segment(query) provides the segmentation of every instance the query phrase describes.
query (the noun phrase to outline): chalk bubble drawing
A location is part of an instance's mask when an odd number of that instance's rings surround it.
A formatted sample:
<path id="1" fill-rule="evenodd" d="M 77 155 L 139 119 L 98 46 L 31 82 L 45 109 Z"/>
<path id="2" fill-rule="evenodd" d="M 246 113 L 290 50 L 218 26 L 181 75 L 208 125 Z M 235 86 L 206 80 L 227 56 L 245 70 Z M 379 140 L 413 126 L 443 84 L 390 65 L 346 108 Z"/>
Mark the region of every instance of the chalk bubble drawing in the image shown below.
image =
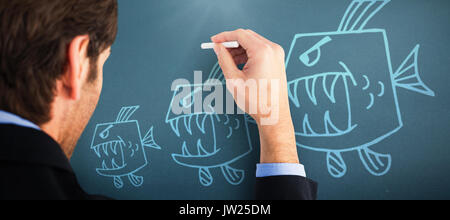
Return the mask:
<path id="1" fill-rule="evenodd" d="M 130 118 L 140 106 L 131 106 L 129 107 L 123 107 L 120 111 L 115 122 L 106 123 L 97 125 L 93 137 L 91 148 L 102 162 L 101 167 L 96 169 L 97 173 L 102 176 L 113 178 L 113 184 L 118 189 L 123 188 L 124 184 L 122 178 L 128 177 L 128 179 L 134 187 L 139 187 L 143 185 L 144 181 L 144 177 L 135 174 L 148 165 L 148 161 L 144 147 L 160 150 L 162 148 L 157 145 L 153 137 L 153 128 L 152 126 L 142 139 L 138 121 L 134 120 L 130 120 Z"/>
<path id="2" fill-rule="evenodd" d="M 173 113 L 172 106 L 177 105 L 189 109 L 197 102 L 199 102 L 197 93 L 201 92 L 204 95 L 208 95 L 206 91 L 199 89 L 206 85 L 213 87 L 217 85 L 224 87 L 224 80 L 218 64 L 216 64 L 211 72 L 209 79 L 216 79 L 215 82 L 208 81 L 203 84 L 197 84 L 181 85 L 175 90 L 166 119 L 166 123 L 170 124 L 173 131 L 177 136 L 183 140 L 181 147 L 181 153 L 172 154 L 173 160 L 178 164 L 187 167 L 198 169 L 198 176 L 200 184 L 204 186 L 211 186 L 215 180 L 210 170 L 215 168 L 220 169 L 222 174 L 227 182 L 233 185 L 239 185 L 245 180 L 245 171 L 240 169 L 233 168 L 231 165 L 252 151 L 252 145 L 249 137 L 248 118 L 244 115 L 236 115 L 216 114 L 210 105 L 211 110 L 207 109 L 201 112 L 177 115 Z M 186 87 L 190 88 L 192 92 L 181 100 L 184 103 L 174 103 L 175 97 Z"/>
<path id="3" fill-rule="evenodd" d="M 401 88 L 430 96 L 435 96 L 434 92 L 425 85 L 419 76 L 418 59 L 420 45 L 416 46 L 394 73 L 393 69 L 387 35 L 385 29 L 364 29 L 369 20 L 387 4 L 390 0 L 353 0 L 348 8 L 336 32 L 297 34 L 294 39 L 286 60 L 289 90 L 289 97 L 293 105 L 293 119 L 296 126 L 297 145 L 301 148 L 326 153 L 327 168 L 330 175 L 336 178 L 342 178 L 347 173 L 347 166 L 342 156 L 343 153 L 354 151 L 358 152 L 360 159 L 368 172 L 375 176 L 383 176 L 390 170 L 392 159 L 390 154 L 377 153 L 369 148 L 392 135 L 401 129 L 403 125 L 397 94 L 397 89 Z"/>

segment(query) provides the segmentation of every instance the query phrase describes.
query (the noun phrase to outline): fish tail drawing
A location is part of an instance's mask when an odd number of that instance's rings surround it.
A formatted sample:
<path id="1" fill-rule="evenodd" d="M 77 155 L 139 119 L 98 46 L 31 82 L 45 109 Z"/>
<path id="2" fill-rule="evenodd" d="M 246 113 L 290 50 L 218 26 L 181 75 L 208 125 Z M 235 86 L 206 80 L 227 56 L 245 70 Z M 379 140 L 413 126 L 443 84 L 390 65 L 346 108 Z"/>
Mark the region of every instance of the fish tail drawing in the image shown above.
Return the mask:
<path id="1" fill-rule="evenodd" d="M 337 32 L 342 32 L 359 31 L 363 30 L 367 24 L 384 6 L 390 2 L 390 0 L 353 0 L 349 6 L 342 19 L 339 27 Z"/>
<path id="2" fill-rule="evenodd" d="M 398 69 L 393 75 L 393 81 L 396 86 L 425 95 L 434 97 L 435 93 L 427 86 L 425 84 L 420 77 L 419 73 L 418 62 L 418 57 L 420 46 L 421 45 L 417 45 L 403 62 Z"/>
<path id="3" fill-rule="evenodd" d="M 142 145 L 145 147 L 153 148 L 159 150 L 161 150 L 161 147 L 155 142 L 153 132 L 153 127 L 151 127 L 145 136 L 142 141 Z"/>

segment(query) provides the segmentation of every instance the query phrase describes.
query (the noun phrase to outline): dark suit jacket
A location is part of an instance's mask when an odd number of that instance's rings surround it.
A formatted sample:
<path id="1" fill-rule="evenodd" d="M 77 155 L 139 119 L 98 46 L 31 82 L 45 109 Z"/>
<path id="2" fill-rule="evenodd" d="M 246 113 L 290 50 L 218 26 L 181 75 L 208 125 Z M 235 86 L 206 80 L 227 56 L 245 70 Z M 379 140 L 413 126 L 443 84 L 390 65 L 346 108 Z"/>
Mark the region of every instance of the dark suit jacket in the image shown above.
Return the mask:
<path id="1" fill-rule="evenodd" d="M 53 139 L 43 132 L 33 129 L 11 125 L 0 125 L 0 199 L 47 199 L 64 200 L 68 199 L 81 200 L 108 199 L 105 197 L 89 195 L 83 191 L 79 184 L 67 158 L 58 144 Z M 256 185 L 256 198 L 259 200 L 282 199 L 316 199 L 317 184 L 311 181 L 301 177 L 291 176 L 279 176 L 277 177 L 257 178 Z"/>

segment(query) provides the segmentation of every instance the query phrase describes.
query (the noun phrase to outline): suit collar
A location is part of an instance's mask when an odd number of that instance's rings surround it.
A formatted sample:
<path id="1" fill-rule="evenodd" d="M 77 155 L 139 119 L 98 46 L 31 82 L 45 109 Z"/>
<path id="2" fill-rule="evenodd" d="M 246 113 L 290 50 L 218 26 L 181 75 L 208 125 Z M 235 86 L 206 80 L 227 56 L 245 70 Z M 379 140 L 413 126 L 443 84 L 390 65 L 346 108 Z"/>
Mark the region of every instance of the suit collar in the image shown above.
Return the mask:
<path id="1" fill-rule="evenodd" d="M 0 161 L 11 161 L 52 166 L 58 168 L 71 172 L 73 172 L 68 159 L 63 152 L 59 144 L 52 139 L 52 138 L 42 131 L 27 127 L 19 126 L 11 124 L 0 124 Z"/>

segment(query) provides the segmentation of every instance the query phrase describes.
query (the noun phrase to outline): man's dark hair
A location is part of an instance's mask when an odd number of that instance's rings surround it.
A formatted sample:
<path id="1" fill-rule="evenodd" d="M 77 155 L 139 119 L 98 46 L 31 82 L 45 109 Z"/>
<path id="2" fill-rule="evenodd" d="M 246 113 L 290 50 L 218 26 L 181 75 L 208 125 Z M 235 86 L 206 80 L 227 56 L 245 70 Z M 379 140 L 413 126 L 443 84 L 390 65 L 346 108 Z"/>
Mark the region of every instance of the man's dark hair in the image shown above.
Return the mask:
<path id="1" fill-rule="evenodd" d="M 92 70 L 88 80 L 92 81 L 97 78 L 96 65 L 100 54 L 112 45 L 115 39 L 117 32 L 118 9 L 117 0 L 0 0 L 0 110 L 11 112 L 40 125 L 50 121 L 50 106 L 54 99 L 55 94 L 56 82 L 65 73 L 67 66 L 68 45 L 76 36 L 89 35 L 90 40 L 88 48 L 88 55 Z"/>

